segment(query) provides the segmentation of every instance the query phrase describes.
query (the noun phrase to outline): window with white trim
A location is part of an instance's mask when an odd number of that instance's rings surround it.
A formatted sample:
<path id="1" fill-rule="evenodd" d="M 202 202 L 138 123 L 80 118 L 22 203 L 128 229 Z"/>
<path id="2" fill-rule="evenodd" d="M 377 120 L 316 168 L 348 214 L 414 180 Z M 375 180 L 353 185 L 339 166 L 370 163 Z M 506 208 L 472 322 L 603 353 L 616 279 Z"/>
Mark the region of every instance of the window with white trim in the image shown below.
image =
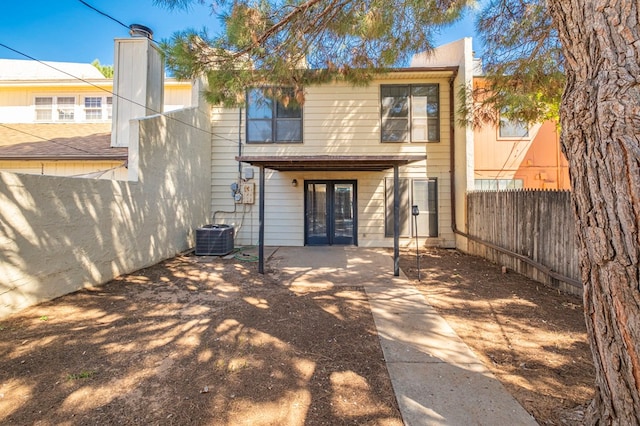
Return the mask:
<path id="1" fill-rule="evenodd" d="M 56 100 L 57 109 L 58 113 L 57 117 L 58 121 L 74 121 L 75 113 L 75 97 L 57 97 Z"/>
<path id="2" fill-rule="evenodd" d="M 474 186 L 475 190 L 479 190 L 494 191 L 501 190 L 522 189 L 524 186 L 524 179 L 474 179 Z"/>
<path id="3" fill-rule="evenodd" d="M 107 98 L 106 96 L 106 105 L 107 115 L 107 119 L 110 120 L 112 119 L 113 105 L 113 98 L 112 96 L 108 96 Z"/>
<path id="4" fill-rule="evenodd" d="M 36 97 L 34 102 L 35 106 L 35 121 L 53 121 L 53 116 L 52 112 L 53 110 L 53 97 Z"/>
<path id="5" fill-rule="evenodd" d="M 85 120 L 100 120 L 103 118 L 102 101 L 102 97 L 84 97 L 84 102 Z"/>
<path id="6" fill-rule="evenodd" d="M 57 97 L 51 96 L 39 96 L 34 98 L 35 121 L 42 122 L 51 122 L 62 121 L 67 122 L 75 120 L 75 104 L 76 98 L 73 96 L 61 96 Z"/>
<path id="7" fill-rule="evenodd" d="M 109 96 L 92 95 L 84 96 L 38 96 L 34 97 L 35 122 L 72 122 L 95 121 L 104 121 L 112 119 L 113 97 Z"/>
<path id="8" fill-rule="evenodd" d="M 380 89 L 381 103 L 381 142 L 436 142 L 440 141 L 439 118 L 440 113 L 439 104 L 439 84 L 422 84 L 420 85 L 381 85 Z"/>

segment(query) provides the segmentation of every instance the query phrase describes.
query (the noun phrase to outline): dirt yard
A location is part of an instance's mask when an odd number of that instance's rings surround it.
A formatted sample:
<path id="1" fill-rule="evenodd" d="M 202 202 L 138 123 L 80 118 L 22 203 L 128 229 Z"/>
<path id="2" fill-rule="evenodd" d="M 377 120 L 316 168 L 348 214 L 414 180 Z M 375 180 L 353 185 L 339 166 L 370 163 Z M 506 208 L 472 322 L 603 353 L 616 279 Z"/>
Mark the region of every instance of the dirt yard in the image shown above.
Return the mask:
<path id="1" fill-rule="evenodd" d="M 0 322 L 0 423 L 23 425 L 144 425 L 402 425 L 365 294 L 361 288 L 283 288 L 270 273 L 258 275 L 255 263 L 206 257 L 181 256 L 119 278 L 99 288 L 84 290 L 25 310 Z M 579 424 L 582 410 L 592 394 L 593 371 L 578 299 L 562 295 L 512 273 L 503 275 L 497 266 L 452 251 L 434 250 L 422 253 L 423 279 L 416 285 L 529 412 L 542 424 Z M 400 265 L 410 278 L 415 275 L 415 253 L 405 252 Z"/>
<path id="2" fill-rule="evenodd" d="M 502 273 L 501 267 L 480 258 L 465 255 L 456 251 L 432 249 L 421 253 L 421 281 L 418 283 L 416 253 L 404 252 L 401 261 L 401 268 L 457 333 L 521 404 L 542 425 L 581 425 L 586 407 L 594 394 L 595 373 L 587 338 L 581 298 L 564 294 L 512 272 Z"/>

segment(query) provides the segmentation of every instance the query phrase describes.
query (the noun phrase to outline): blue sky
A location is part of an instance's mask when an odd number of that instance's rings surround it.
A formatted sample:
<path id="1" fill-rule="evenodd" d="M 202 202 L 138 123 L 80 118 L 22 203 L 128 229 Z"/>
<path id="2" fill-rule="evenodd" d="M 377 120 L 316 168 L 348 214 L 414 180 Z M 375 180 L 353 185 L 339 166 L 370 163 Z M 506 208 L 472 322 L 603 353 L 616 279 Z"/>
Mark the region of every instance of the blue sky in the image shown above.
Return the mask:
<path id="1" fill-rule="evenodd" d="M 19 2 L 11 1 L 4 1 L 0 18 L 0 43 L 38 59 L 46 61 L 77 62 L 91 63 L 96 58 L 103 64 L 113 64 L 113 39 L 129 37 L 128 30 L 119 24 L 103 16 L 76 0 L 24 0 Z M 84 0 L 89 4 L 127 25 L 135 23 L 145 25 L 153 30 L 155 40 L 169 38 L 174 32 L 190 28 L 200 29 L 206 25 L 213 33 L 219 25 L 216 17 L 211 15 L 209 6 L 195 6 L 189 11 L 170 11 L 154 5 L 152 0 Z M 436 43 L 443 44 L 467 36 L 474 36 L 472 16 L 466 16 L 464 20 L 440 35 Z M 22 56 L 0 46 L 0 59 L 28 59 Z M 479 53 L 480 47 L 474 37 L 474 47 Z"/>

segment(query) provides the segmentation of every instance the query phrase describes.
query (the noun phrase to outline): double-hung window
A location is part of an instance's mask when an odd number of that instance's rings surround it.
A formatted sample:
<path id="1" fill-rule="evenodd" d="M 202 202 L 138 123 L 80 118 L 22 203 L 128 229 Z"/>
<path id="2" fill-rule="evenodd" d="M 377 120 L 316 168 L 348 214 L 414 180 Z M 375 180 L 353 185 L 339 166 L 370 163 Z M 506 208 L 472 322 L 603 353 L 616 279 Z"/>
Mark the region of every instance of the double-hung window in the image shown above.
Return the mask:
<path id="1" fill-rule="evenodd" d="M 53 111 L 53 97 L 35 97 L 35 116 L 36 121 L 53 121 L 52 109 Z"/>
<path id="2" fill-rule="evenodd" d="M 111 120 L 112 119 L 113 107 L 113 98 L 112 96 L 108 96 L 107 98 L 106 96 L 106 103 L 107 115 L 107 119 Z"/>
<path id="3" fill-rule="evenodd" d="M 439 102 L 439 84 L 423 84 L 419 85 L 381 85 L 381 113 L 382 117 L 381 136 L 381 142 L 436 142 L 440 141 L 439 120 L 440 111 Z"/>
<path id="4" fill-rule="evenodd" d="M 85 120 L 100 120 L 103 118 L 102 105 L 102 97 L 85 97 L 84 102 Z"/>
<path id="5" fill-rule="evenodd" d="M 58 121 L 74 121 L 75 113 L 75 97 L 57 97 L 57 101 Z"/>
<path id="6" fill-rule="evenodd" d="M 76 98 L 73 96 L 61 96 L 57 97 L 49 96 L 40 96 L 34 98 L 35 116 L 35 120 L 48 122 L 57 121 L 62 121 L 66 122 L 75 120 L 75 108 Z"/>
<path id="7" fill-rule="evenodd" d="M 276 89 L 272 88 L 252 88 L 247 91 L 247 143 L 289 143 L 302 141 L 302 108 L 295 102 L 292 89 L 283 89 L 285 96 L 280 96 L 279 99 L 288 98 L 293 100 L 285 104 L 284 102 L 275 98 L 272 94 Z"/>

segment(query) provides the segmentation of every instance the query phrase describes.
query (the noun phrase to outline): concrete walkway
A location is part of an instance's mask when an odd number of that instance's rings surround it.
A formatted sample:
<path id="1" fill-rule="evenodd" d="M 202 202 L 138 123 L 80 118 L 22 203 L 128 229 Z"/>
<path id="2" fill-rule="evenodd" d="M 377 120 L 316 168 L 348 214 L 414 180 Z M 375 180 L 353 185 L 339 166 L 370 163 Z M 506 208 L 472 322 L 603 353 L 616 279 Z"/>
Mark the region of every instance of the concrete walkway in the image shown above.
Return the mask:
<path id="1" fill-rule="evenodd" d="M 320 285 L 364 287 L 369 300 L 387 366 L 405 425 L 476 425 L 507 426 L 536 425 L 535 419 L 527 413 L 429 304 L 424 297 L 404 276 L 393 277 L 393 258 L 386 250 L 355 247 L 283 247 L 269 250 L 268 265 L 276 270 L 285 285 L 296 286 L 315 286 Z"/>

